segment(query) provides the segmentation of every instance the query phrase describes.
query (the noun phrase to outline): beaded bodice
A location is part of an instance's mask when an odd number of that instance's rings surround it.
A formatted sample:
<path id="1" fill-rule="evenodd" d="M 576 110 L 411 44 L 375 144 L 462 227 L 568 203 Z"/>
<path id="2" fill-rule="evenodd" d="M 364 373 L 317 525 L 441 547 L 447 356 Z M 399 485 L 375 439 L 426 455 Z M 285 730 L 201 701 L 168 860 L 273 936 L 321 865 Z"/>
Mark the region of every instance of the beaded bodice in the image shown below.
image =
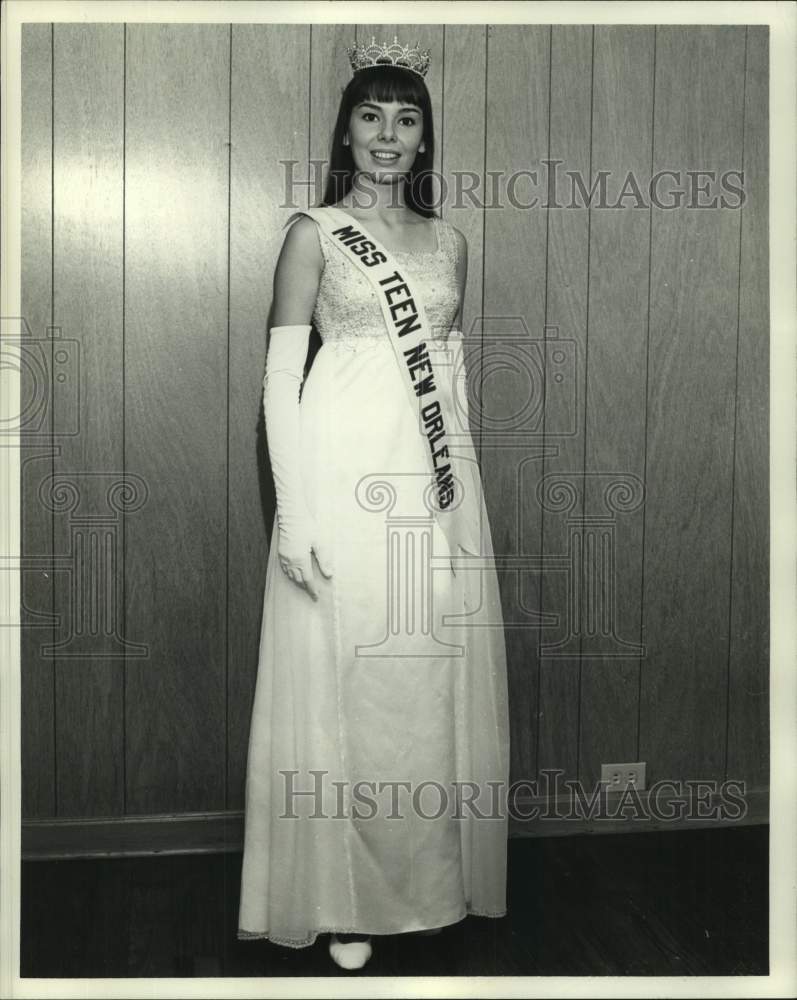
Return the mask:
<path id="1" fill-rule="evenodd" d="M 348 260 L 323 230 L 317 226 L 324 262 L 313 318 L 323 343 L 340 342 L 350 344 L 354 341 L 384 337 L 386 344 L 390 342 L 377 295 L 368 280 L 352 262 Z M 438 248 L 432 250 L 391 252 L 398 265 L 405 267 L 418 286 L 432 331 L 447 331 L 456 313 L 459 300 L 456 278 L 457 242 L 453 226 L 445 220 L 433 216 Z"/>

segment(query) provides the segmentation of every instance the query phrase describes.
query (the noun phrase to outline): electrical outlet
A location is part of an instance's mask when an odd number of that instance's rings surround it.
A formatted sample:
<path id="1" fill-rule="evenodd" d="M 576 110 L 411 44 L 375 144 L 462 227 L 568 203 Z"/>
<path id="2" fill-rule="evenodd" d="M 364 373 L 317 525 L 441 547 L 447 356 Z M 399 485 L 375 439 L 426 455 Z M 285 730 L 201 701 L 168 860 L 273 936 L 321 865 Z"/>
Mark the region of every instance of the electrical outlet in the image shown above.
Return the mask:
<path id="1" fill-rule="evenodd" d="M 632 762 L 628 763 L 605 764 L 601 765 L 601 781 L 606 787 L 608 792 L 621 792 L 632 786 L 638 791 L 644 790 L 646 786 L 646 762 Z"/>

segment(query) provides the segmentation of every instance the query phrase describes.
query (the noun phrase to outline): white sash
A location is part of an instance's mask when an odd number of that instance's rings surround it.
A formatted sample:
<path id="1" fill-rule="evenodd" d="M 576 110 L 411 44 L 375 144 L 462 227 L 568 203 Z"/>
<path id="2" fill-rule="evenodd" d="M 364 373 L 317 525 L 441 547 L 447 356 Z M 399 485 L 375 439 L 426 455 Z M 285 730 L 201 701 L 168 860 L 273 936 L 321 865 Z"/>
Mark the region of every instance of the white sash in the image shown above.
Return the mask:
<path id="1" fill-rule="evenodd" d="M 420 433 L 425 442 L 425 451 L 435 487 L 435 515 L 448 541 L 452 556 L 456 558 L 461 541 L 467 547 L 470 536 L 465 524 L 464 477 L 456 475 L 450 443 L 453 420 L 447 409 L 448 398 L 440 389 L 440 376 L 436 374 L 427 348 L 432 332 L 416 281 L 360 223 L 347 213 L 332 206 L 322 206 L 299 211 L 290 217 L 289 222 L 299 214 L 310 215 L 341 251 L 369 280 L 377 295 L 395 356 Z"/>

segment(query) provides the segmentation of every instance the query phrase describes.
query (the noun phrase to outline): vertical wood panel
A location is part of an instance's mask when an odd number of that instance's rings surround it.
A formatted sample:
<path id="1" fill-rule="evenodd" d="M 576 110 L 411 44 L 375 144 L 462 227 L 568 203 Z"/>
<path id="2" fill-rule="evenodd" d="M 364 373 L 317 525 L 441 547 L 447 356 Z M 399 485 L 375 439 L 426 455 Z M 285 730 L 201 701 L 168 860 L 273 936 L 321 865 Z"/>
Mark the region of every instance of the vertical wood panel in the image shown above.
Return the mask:
<path id="1" fill-rule="evenodd" d="M 680 208 L 653 211 L 645 540 L 644 633 L 649 652 L 642 666 L 641 758 L 653 762 L 651 778 L 722 778 L 725 771 L 734 397 L 735 392 L 740 213 L 733 210 Z M 657 28 L 654 170 L 738 169 L 741 159 L 745 28 L 665 26 Z"/>
<path id="2" fill-rule="evenodd" d="M 288 188 L 282 160 L 296 160 L 295 180 L 307 179 L 310 66 L 310 25 L 234 25 L 232 29 L 232 134 L 231 187 L 229 419 L 229 569 L 228 644 L 230 671 L 228 681 L 228 808 L 241 809 L 244 804 L 246 755 L 257 667 L 268 549 L 276 509 L 262 414 L 262 380 L 265 368 L 267 320 L 273 292 L 273 270 L 285 234 L 281 227 L 293 194 L 293 203 L 305 206 L 307 187 Z"/>
<path id="3" fill-rule="evenodd" d="M 149 658 L 129 662 L 127 692 L 127 803 L 129 812 L 186 811 L 223 808 L 225 800 L 226 539 L 227 535 L 228 233 L 229 29 L 223 25 L 134 25 L 127 26 L 125 435 L 127 472 L 144 477 L 149 487 L 148 503 L 126 522 L 127 634 L 150 644 Z"/>
<path id="4" fill-rule="evenodd" d="M 123 26 L 62 24 L 55 26 L 54 181 L 54 316 L 62 337 L 79 341 L 79 393 L 56 391 L 56 425 L 65 431 L 56 463 L 56 484 L 74 487 L 75 503 L 55 516 L 55 551 L 73 559 L 70 573 L 56 573 L 56 606 L 60 616 L 59 649 L 56 653 L 56 734 L 58 815 L 120 815 L 124 809 L 123 768 L 123 657 L 117 601 L 121 593 L 121 512 L 111 498 L 122 481 L 123 457 L 122 388 L 123 122 Z"/>
<path id="5" fill-rule="evenodd" d="M 38 497 L 39 485 L 52 473 L 52 452 L 47 440 L 52 412 L 52 352 L 46 333 L 51 323 L 52 149 L 52 27 L 48 24 L 22 24 L 21 35 L 21 306 L 24 323 L 18 335 L 31 338 L 27 351 L 21 343 L 20 384 L 20 437 L 29 442 L 20 456 L 21 503 L 21 553 L 24 561 L 50 557 L 53 550 L 51 513 Z M 52 816 L 55 812 L 55 768 L 53 674 L 52 656 L 41 649 L 52 644 L 53 575 L 44 565 L 21 572 L 21 780 L 22 814 L 25 819 Z"/>
<path id="6" fill-rule="evenodd" d="M 556 452 L 543 458 L 541 490 L 545 504 L 542 514 L 542 549 L 545 559 L 567 555 L 574 543 L 571 533 L 582 513 L 582 478 L 584 467 L 587 306 L 590 226 L 589 210 L 580 199 L 572 197 L 565 171 L 576 171 L 584 179 L 590 175 L 592 73 L 594 28 L 587 26 L 554 26 L 552 34 L 550 136 L 551 159 L 563 161 L 556 168 L 556 204 L 569 207 L 551 208 L 549 214 L 546 325 L 558 329 L 557 340 L 572 347 L 575 359 L 575 398 L 558 393 L 552 380 L 545 379 L 545 440 Z M 554 659 L 541 652 L 540 665 L 538 768 L 561 768 L 565 779 L 577 778 L 580 668 L 577 643 L 572 643 L 573 623 L 569 618 L 579 612 L 572 605 L 571 588 L 581 583 L 570 579 L 570 573 L 546 569 L 543 575 L 540 605 L 542 615 L 555 615 L 558 622 L 543 627 L 539 636 L 544 644 L 567 641 L 566 655 Z M 559 485 L 573 497 L 563 510 L 548 500 Z M 545 355 L 549 365 L 555 361 L 558 346 L 549 342 Z"/>
<path id="7" fill-rule="evenodd" d="M 77 421 L 79 436 L 59 439 L 55 468 L 78 482 L 83 514 L 108 512 L 103 476 L 141 475 L 150 491 L 144 508 L 126 517 L 125 638 L 150 644 L 148 660 L 128 659 L 126 685 L 117 659 L 59 660 L 57 675 L 38 647 L 49 641 L 53 575 L 36 568 L 23 574 L 23 813 L 27 817 L 241 808 L 274 495 L 262 421 L 261 388 L 274 266 L 290 212 L 281 159 L 298 160 L 293 180 L 304 181 L 306 157 L 326 161 L 340 94 L 351 76 L 344 46 L 371 33 L 430 46 L 437 170 L 469 169 L 479 174 L 478 203 L 443 211 L 469 238 L 470 271 L 463 327 L 473 323 L 484 351 L 468 350 L 474 429 L 497 554 L 558 557 L 568 553 L 568 511 L 541 509 L 536 491 L 544 473 L 563 473 L 577 492 L 576 516 L 603 504 L 603 474 L 646 476 L 646 505 L 617 519 L 617 635 L 634 643 L 646 643 L 647 660 L 591 658 L 539 661 L 537 643 L 562 637 L 568 600 L 563 569 L 500 572 L 510 681 L 513 781 L 552 766 L 591 784 L 605 759 L 647 759 L 650 778 L 741 777 L 757 788 L 768 783 L 768 130 L 768 40 L 765 28 L 598 27 L 583 27 L 428 25 L 105 25 L 56 25 L 55 118 L 51 104 L 51 25 L 27 25 L 23 31 L 23 314 L 35 339 L 44 337 L 54 296 L 55 324 L 79 343 L 80 407 L 60 382 L 52 414 L 62 428 Z M 529 209 L 507 203 L 506 183 L 513 171 L 535 170 L 541 198 L 547 156 L 558 158 L 559 202 L 571 197 L 564 170 L 634 172 L 642 187 L 651 170 L 746 169 L 745 210 Z M 23 553 L 70 552 L 70 515 L 50 512 L 36 493 L 53 460 L 41 438 L 23 454 Z M 542 427 L 544 324 L 576 345 L 575 385 L 557 386 L 549 333 Z M 58 581 L 59 639 L 68 638 L 75 588 Z M 297 184 L 292 204 L 316 204 L 322 189 Z M 539 608 L 563 616 L 558 625 L 539 630 Z M 514 415 L 513 439 L 497 433 L 496 421 Z M 33 384 L 23 369 L 23 399 Z"/>
<path id="8" fill-rule="evenodd" d="M 300 192 L 294 199 L 295 204 L 308 207 L 320 204 L 324 192 L 330 164 L 331 140 L 342 94 L 351 77 L 351 68 L 344 50 L 356 39 L 356 26 L 352 24 L 315 24 L 311 26 L 310 41 L 309 140 L 307 158 L 313 165 L 307 176 L 313 180 L 313 188 L 308 187 L 304 200 Z M 320 334 L 313 328 L 309 346 L 309 368 L 321 344 Z"/>
<path id="9" fill-rule="evenodd" d="M 481 365 L 469 370 L 469 377 L 479 379 L 482 403 L 478 411 L 481 470 L 496 555 L 536 557 L 539 553 L 540 513 L 534 490 L 542 453 L 543 366 L 541 356 L 545 320 L 547 217 L 541 206 L 525 209 L 517 203 L 532 204 L 533 194 L 540 194 L 544 169 L 542 161 L 548 154 L 550 28 L 541 25 L 495 25 L 488 28 L 486 121 L 483 175 L 480 190 L 487 206 L 484 210 L 483 309 Z M 511 720 L 511 781 L 533 778 L 536 756 L 539 572 L 499 571 L 506 639 Z M 504 179 L 503 191 L 515 171 L 537 171 L 537 185 L 517 183 L 516 201 L 511 205 L 499 189 L 497 202 L 487 175 L 494 170 Z"/>
<path id="10" fill-rule="evenodd" d="M 336 120 L 341 96 L 351 77 L 351 69 L 344 49 L 356 39 L 356 26 L 352 24 L 315 24 L 311 26 L 310 45 L 310 90 L 309 101 L 310 127 L 308 159 L 317 162 L 309 176 L 315 180 L 314 188 L 308 189 L 306 200 L 295 197 L 295 203 L 307 208 L 320 203 L 328 173 L 332 133 Z"/>
<path id="11" fill-rule="evenodd" d="M 585 514 L 614 519 L 613 578 L 615 597 L 610 605 L 611 591 L 598 594 L 600 612 L 607 612 L 612 634 L 600 625 L 597 634 L 582 635 L 579 750 L 579 780 L 590 789 L 600 778 L 601 763 L 637 760 L 639 660 L 630 644 L 640 642 L 644 483 L 645 409 L 650 221 L 648 202 L 625 197 L 622 208 L 593 208 L 590 213 L 590 257 L 586 369 Z M 597 26 L 595 32 L 591 182 L 603 171 L 608 172 L 607 204 L 616 204 L 628 175 L 632 173 L 644 200 L 650 179 L 653 112 L 654 27 Z M 619 504 L 613 504 L 606 490 L 617 482 Z M 630 511 L 617 512 L 626 497 Z"/>
<path id="12" fill-rule="evenodd" d="M 769 323 L 768 270 L 769 230 L 768 27 L 748 26 L 747 33 L 744 138 L 745 203 L 742 209 L 740 310 L 736 401 L 733 527 L 733 549 L 730 638 L 729 717 L 727 776 L 757 787 L 769 785 Z"/>
<path id="13" fill-rule="evenodd" d="M 444 29 L 443 63 L 444 93 L 442 122 L 439 130 L 441 153 L 441 172 L 446 199 L 442 209 L 443 216 L 464 234 L 468 245 L 469 269 L 462 314 L 462 331 L 469 334 L 474 323 L 476 337 L 480 342 L 484 269 L 484 189 L 473 181 L 457 180 L 455 174 L 469 172 L 478 181 L 484 173 L 487 114 L 485 85 L 487 52 L 487 31 L 485 25 L 446 25 Z M 469 336 L 464 347 L 466 368 L 478 378 L 478 364 L 474 357 L 475 339 Z M 475 446 L 479 443 L 478 420 L 472 428 Z M 460 192 L 476 187 L 471 197 Z"/>

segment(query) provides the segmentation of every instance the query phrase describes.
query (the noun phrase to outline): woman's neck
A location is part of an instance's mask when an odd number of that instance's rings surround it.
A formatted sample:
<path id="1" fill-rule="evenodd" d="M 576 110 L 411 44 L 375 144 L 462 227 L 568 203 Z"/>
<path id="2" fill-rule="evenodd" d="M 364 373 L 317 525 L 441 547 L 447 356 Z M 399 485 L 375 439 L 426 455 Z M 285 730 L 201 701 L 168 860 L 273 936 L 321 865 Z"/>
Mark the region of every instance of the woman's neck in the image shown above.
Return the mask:
<path id="1" fill-rule="evenodd" d="M 388 225 L 406 215 L 409 211 L 404 198 L 404 185 L 403 180 L 397 184 L 376 183 L 366 175 L 359 173 L 354 178 L 352 189 L 340 200 L 340 206 L 359 212 L 377 216 Z"/>

